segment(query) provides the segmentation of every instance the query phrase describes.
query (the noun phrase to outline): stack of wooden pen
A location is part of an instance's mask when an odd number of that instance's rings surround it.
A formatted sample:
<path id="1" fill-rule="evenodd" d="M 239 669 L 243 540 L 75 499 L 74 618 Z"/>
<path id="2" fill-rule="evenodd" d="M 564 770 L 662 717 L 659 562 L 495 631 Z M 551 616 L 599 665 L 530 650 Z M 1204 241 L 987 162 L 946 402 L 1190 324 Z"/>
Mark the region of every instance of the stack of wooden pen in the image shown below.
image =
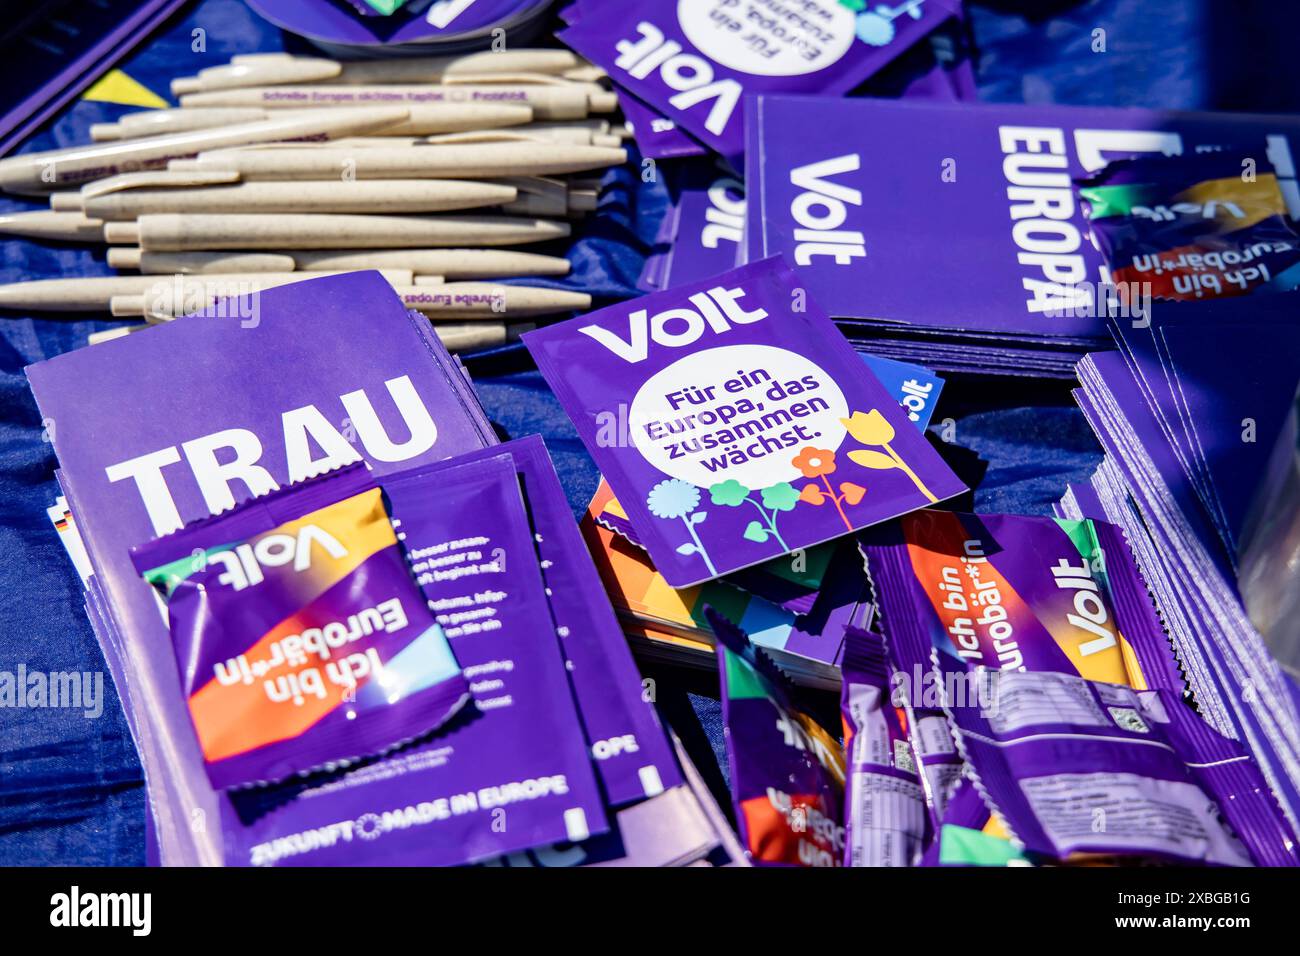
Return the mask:
<path id="1" fill-rule="evenodd" d="M 522 319 L 589 308 L 590 297 L 580 292 L 490 281 L 567 275 L 568 260 L 517 248 L 567 238 L 572 222 L 595 208 L 602 170 L 626 162 L 621 125 L 610 126 L 617 98 L 600 83 L 604 73 L 564 49 L 480 52 L 464 56 L 347 62 L 277 53 L 241 56 L 172 83 L 180 108 L 141 111 L 91 128 L 92 144 L 0 159 L 0 190 L 25 196 L 48 196 L 51 209 L 0 215 L 0 232 L 34 238 L 108 243 L 108 265 L 139 274 L 26 282 L 0 286 L 0 309 L 98 311 L 155 322 L 203 309 L 218 299 L 342 271 L 379 269 L 411 309 L 427 314 L 450 349 L 498 345 L 519 332 Z M 137 324 L 101 335 L 106 338 L 145 326 Z"/>

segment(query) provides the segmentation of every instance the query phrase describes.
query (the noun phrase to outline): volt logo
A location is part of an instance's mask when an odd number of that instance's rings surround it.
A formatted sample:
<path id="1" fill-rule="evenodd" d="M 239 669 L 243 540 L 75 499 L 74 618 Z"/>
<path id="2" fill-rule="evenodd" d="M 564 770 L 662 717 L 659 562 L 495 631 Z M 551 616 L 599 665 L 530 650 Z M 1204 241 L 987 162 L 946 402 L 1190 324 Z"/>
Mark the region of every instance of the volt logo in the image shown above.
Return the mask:
<path id="1" fill-rule="evenodd" d="M 1117 642 L 1111 626 L 1105 601 L 1086 561 L 1078 565 L 1072 565 L 1063 557 L 1051 570 L 1056 586 L 1060 589 L 1073 592 L 1074 613 L 1067 613 L 1067 619 L 1072 625 L 1095 635 L 1094 639 L 1082 642 L 1078 648 L 1080 655 L 1086 657 L 1116 646 Z"/>
<path id="2" fill-rule="evenodd" d="M 718 287 L 691 295 L 687 300 L 694 308 L 683 307 L 673 308 L 651 315 L 644 309 L 630 313 L 627 339 L 609 329 L 594 324 L 578 329 L 625 361 L 633 364 L 647 359 L 650 341 L 672 349 L 694 344 L 707 330 L 720 334 L 729 331 L 733 325 L 751 324 L 766 318 L 769 313 L 761 308 L 747 310 L 738 302 L 748 294 L 743 288 L 726 289 Z"/>
<path id="3" fill-rule="evenodd" d="M 712 183 L 707 193 L 710 205 L 705 214 L 706 224 L 701 233 L 701 243 L 705 248 L 716 249 L 722 241 L 739 244 L 743 237 L 746 204 L 743 184 L 731 177 L 723 177 Z"/>
<path id="4" fill-rule="evenodd" d="M 863 232 L 842 229 L 848 218 L 848 206 L 860 207 L 863 201 L 862 192 L 834 179 L 861 169 L 861 157 L 857 154 L 847 154 L 799 167 L 790 172 L 790 183 L 802 191 L 796 195 L 790 206 L 791 217 L 798 226 L 794 231 L 796 264 L 806 266 L 817 256 L 831 257 L 837 265 L 850 265 L 854 259 L 867 256 Z"/>
<path id="5" fill-rule="evenodd" d="M 292 563 L 294 572 L 310 570 L 313 544 L 319 546 L 332 558 L 337 560 L 347 555 L 347 551 L 337 539 L 319 527 L 305 524 L 294 535 L 282 533 L 266 535 L 253 544 L 240 544 L 233 549 L 209 554 L 206 560 L 222 565 L 223 571 L 218 577 L 218 583 L 230 586 L 237 591 L 264 581 L 263 568 L 278 568 Z"/>
<path id="6" fill-rule="evenodd" d="M 652 24 L 642 21 L 636 26 L 641 38 L 634 40 L 619 40 L 615 46 L 619 54 L 614 64 L 635 79 L 644 80 L 657 70 L 663 83 L 676 92 L 668 100 L 673 107 L 685 111 L 703 103 L 713 101 L 704 124 L 706 129 L 715 135 L 722 135 L 741 100 L 743 89 L 739 83 L 730 79 L 716 80 L 712 62 L 695 54 L 685 53 L 681 44 L 666 38 L 662 31 Z"/>

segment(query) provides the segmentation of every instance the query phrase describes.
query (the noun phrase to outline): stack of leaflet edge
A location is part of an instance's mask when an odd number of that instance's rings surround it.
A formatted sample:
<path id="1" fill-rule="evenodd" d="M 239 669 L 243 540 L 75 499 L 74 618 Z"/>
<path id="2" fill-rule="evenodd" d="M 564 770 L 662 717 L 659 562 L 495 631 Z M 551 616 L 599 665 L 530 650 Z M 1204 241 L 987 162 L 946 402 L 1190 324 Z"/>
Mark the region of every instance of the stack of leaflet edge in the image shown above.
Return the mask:
<path id="1" fill-rule="evenodd" d="M 1300 343 L 1293 292 L 1271 296 L 1184 304 L 1156 302 L 1149 325 L 1113 323 L 1119 350 L 1089 354 L 1079 363 L 1077 399 L 1107 455 L 1088 485 L 1072 485 L 1057 510 L 1064 517 L 1097 517 L 1123 526 L 1162 614 L 1173 647 L 1200 712 L 1220 733 L 1243 740 L 1256 756 L 1293 825 L 1300 816 L 1300 721 L 1297 684 L 1281 667 L 1243 608 L 1236 581 L 1237 546 L 1259 475 L 1263 473 L 1296 389 L 1294 358 Z"/>

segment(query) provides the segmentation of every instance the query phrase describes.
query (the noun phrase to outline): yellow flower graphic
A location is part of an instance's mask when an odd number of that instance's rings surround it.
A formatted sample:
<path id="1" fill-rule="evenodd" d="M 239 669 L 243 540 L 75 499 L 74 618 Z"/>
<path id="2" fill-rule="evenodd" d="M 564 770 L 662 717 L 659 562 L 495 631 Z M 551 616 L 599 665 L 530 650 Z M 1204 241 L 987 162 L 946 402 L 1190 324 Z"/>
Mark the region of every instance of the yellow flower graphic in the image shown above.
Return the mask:
<path id="1" fill-rule="evenodd" d="M 921 493 L 933 504 L 938 501 L 912 469 L 892 448 L 890 444 L 895 438 L 895 429 L 879 410 L 874 409 L 869 412 L 854 411 L 849 418 L 840 420 L 854 439 L 869 448 L 847 452 L 849 459 L 866 468 L 880 470 L 897 468 L 905 473 Z"/>

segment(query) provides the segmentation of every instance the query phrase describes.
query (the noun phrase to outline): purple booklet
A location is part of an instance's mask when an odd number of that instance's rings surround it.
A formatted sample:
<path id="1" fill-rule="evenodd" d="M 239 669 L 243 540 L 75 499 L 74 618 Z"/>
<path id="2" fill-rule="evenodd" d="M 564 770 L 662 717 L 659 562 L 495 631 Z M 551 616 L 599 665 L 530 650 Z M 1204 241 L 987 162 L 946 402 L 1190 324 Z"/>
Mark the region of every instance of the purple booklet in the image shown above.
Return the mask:
<path id="1" fill-rule="evenodd" d="M 364 458 L 379 476 L 495 443 L 495 438 L 462 373 L 422 319 L 413 318 L 377 272 L 318 279 L 222 303 L 207 312 L 30 366 L 27 375 L 50 435 L 105 604 L 122 637 L 123 673 L 152 739 L 163 725 L 183 728 L 188 718 L 167 631 L 150 586 L 133 571 L 130 548 L 255 495 L 329 467 Z M 170 799 L 153 801 L 161 836 L 175 834 L 180 846 L 168 862 L 218 862 L 217 796 L 208 785 L 193 733 L 173 733 L 160 740 L 155 751 L 163 763 L 145 770 L 173 792 Z"/>
<path id="2" fill-rule="evenodd" d="M 1292 218 L 1300 211 L 1294 156 L 1300 149 L 1300 117 L 1239 114 L 1173 113 L 1149 110 L 823 98 L 766 95 L 748 100 L 746 180 L 748 206 L 747 259 L 785 254 L 821 305 L 835 318 L 871 319 L 881 326 L 900 322 L 919 331 L 958 330 L 1003 338 L 1085 344 L 1105 339 L 1105 323 L 1096 313 L 1100 257 L 1089 241 L 1071 181 L 1119 157 L 1145 153 L 1185 154 L 1208 145 L 1230 145 L 1257 150 L 1273 164 Z"/>
<path id="3" fill-rule="evenodd" d="M 456 457 L 457 465 L 507 455 L 518 471 L 554 629 L 568 662 L 568 672 L 590 748 L 609 802 L 616 806 L 656 794 L 681 782 L 681 776 L 653 704 L 643 698 L 641 677 L 581 535 L 541 437 L 531 436 Z M 444 465 L 402 473 L 399 482 L 426 472 L 440 472 Z"/>
<path id="4" fill-rule="evenodd" d="M 1286 416 L 1300 376 L 1300 320 L 1293 311 L 1282 321 L 1262 321 L 1267 315 L 1251 315 L 1244 321 L 1204 326 L 1187 322 L 1162 325 L 1159 330 L 1169 362 L 1168 370 L 1176 385 L 1181 417 L 1206 476 L 1212 504 L 1234 551 L 1240 543 L 1252 500 Z M 1300 304 L 1280 302 L 1279 306 Z"/>
<path id="5" fill-rule="evenodd" d="M 783 262 L 772 259 L 526 334 L 525 342 L 573 421 L 660 573 L 673 587 L 686 587 L 950 498 L 966 489 L 860 359 Z"/>

